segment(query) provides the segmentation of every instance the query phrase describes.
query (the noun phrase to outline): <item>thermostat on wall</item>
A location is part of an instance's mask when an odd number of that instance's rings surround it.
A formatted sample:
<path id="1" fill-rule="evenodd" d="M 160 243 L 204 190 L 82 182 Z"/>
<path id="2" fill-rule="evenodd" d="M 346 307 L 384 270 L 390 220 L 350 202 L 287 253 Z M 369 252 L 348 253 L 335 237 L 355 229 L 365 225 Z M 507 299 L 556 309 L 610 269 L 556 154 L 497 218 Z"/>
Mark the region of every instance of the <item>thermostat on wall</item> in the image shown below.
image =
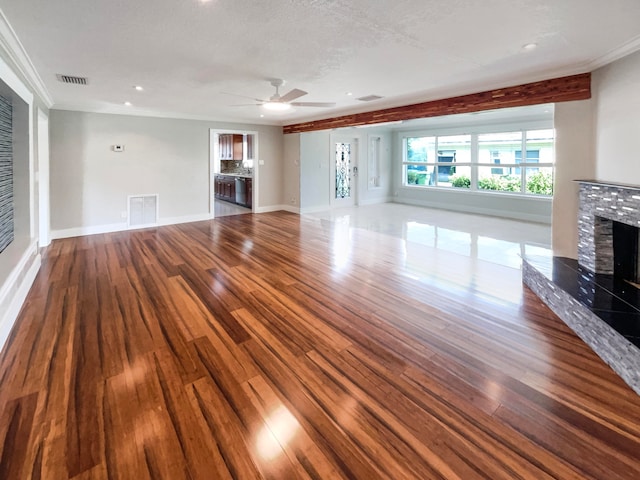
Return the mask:
<path id="1" fill-rule="evenodd" d="M 123 152 L 124 150 L 124 145 L 113 145 L 112 148 L 114 152 Z"/>

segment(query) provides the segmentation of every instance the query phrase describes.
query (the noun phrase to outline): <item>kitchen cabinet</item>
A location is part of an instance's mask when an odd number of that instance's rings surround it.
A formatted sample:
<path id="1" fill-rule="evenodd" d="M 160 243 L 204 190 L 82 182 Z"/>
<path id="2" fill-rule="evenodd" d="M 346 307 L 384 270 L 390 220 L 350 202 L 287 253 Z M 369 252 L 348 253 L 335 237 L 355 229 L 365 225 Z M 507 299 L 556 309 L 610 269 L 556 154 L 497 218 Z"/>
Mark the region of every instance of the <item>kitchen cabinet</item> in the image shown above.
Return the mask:
<path id="1" fill-rule="evenodd" d="M 232 148 L 233 160 L 243 160 L 243 135 L 235 135 L 234 133 L 232 140 Z"/>
<path id="2" fill-rule="evenodd" d="M 240 201 L 236 195 L 236 179 L 239 177 L 226 175 L 216 175 L 214 179 L 214 194 L 215 198 L 233 203 L 250 208 L 252 208 L 252 178 L 248 177 L 242 177 L 242 183 L 245 189 L 245 194 L 240 196 L 241 200 Z"/>
<path id="3" fill-rule="evenodd" d="M 235 177 L 232 176 L 216 175 L 214 181 L 214 196 L 219 199 L 235 203 Z"/>
<path id="4" fill-rule="evenodd" d="M 246 201 L 245 206 L 249 208 L 252 208 L 252 178 L 247 178 L 246 181 Z"/>
<path id="5" fill-rule="evenodd" d="M 230 160 L 243 161 L 243 135 L 239 134 L 219 134 L 219 150 L 220 160 Z"/>
<path id="6" fill-rule="evenodd" d="M 249 160 L 253 161 L 254 157 L 254 139 L 255 135 L 253 134 L 247 134 L 246 136 L 247 152 L 247 157 L 246 155 L 247 160 Z"/>
<path id="7" fill-rule="evenodd" d="M 228 143 L 230 136 L 231 135 L 226 134 L 222 134 L 220 135 L 219 136 L 219 155 L 221 160 L 225 160 L 229 158 L 230 158 L 229 147 L 229 143 Z"/>

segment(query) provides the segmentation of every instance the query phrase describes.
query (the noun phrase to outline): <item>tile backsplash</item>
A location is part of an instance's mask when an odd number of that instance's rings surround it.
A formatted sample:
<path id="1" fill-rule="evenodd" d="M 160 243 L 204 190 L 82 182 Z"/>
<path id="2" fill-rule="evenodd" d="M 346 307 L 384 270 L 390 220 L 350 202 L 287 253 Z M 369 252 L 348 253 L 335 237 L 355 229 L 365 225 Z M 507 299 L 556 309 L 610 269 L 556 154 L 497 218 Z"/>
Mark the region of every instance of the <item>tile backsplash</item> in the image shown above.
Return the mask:
<path id="1" fill-rule="evenodd" d="M 221 168 L 219 173 L 237 174 L 252 175 L 254 169 L 250 168 L 243 167 L 243 162 L 239 160 L 221 160 L 220 163 Z"/>

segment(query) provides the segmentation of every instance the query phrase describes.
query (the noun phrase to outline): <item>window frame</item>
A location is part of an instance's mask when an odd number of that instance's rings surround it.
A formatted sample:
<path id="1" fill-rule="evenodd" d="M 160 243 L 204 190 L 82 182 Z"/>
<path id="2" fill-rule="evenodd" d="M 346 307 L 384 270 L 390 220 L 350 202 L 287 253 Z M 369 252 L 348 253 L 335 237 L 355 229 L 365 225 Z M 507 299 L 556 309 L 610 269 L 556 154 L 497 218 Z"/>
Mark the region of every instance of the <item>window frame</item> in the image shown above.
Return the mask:
<path id="1" fill-rule="evenodd" d="M 436 189 L 460 192 L 472 192 L 484 194 L 515 195 L 529 198 L 552 199 L 554 194 L 548 195 L 527 192 L 527 173 L 532 168 L 540 170 L 550 168 L 552 177 L 555 177 L 555 151 L 556 133 L 553 123 L 545 120 L 520 123 L 485 125 L 424 130 L 416 130 L 399 132 L 399 139 L 401 143 L 402 160 L 400 167 L 401 180 L 400 184 L 401 188 L 414 189 Z M 419 162 L 407 162 L 408 138 L 434 137 L 434 150 L 438 159 L 438 151 L 447 149 L 438 147 L 438 137 L 469 135 L 471 139 L 470 146 L 471 150 L 470 162 L 435 162 L 431 161 Z M 486 134 L 516 133 L 521 132 L 520 144 L 518 149 L 521 161 L 517 162 L 514 149 L 514 161 L 509 163 L 492 163 L 480 162 L 480 152 L 479 137 Z M 509 169 L 512 175 L 520 177 L 520 187 L 518 191 L 484 189 L 479 187 L 480 174 L 481 168 L 494 168 Z M 444 186 L 439 180 L 436 171 L 439 166 L 448 167 L 469 167 L 470 173 L 470 187 L 455 187 L 449 184 Z M 548 130 L 553 131 L 553 139 L 551 147 L 551 161 L 541 162 L 540 147 L 527 149 L 527 131 Z M 408 183 L 408 172 L 412 166 L 424 168 L 427 172 L 431 169 L 431 175 L 427 175 L 428 181 L 421 183 Z M 528 151 L 539 151 L 536 160 L 528 158 Z M 435 179 L 431 179 L 435 173 Z"/>

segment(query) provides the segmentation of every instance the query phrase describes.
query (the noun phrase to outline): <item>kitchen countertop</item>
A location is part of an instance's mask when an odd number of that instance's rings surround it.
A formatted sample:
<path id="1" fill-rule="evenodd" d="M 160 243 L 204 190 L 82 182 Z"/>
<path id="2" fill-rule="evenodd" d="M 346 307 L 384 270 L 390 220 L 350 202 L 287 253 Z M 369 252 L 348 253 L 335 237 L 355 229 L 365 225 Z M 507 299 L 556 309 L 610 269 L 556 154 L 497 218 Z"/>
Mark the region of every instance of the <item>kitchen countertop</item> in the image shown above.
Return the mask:
<path id="1" fill-rule="evenodd" d="M 252 178 L 253 176 L 252 174 L 248 174 L 230 173 L 218 173 L 215 175 L 226 176 L 238 177 L 247 178 Z"/>

